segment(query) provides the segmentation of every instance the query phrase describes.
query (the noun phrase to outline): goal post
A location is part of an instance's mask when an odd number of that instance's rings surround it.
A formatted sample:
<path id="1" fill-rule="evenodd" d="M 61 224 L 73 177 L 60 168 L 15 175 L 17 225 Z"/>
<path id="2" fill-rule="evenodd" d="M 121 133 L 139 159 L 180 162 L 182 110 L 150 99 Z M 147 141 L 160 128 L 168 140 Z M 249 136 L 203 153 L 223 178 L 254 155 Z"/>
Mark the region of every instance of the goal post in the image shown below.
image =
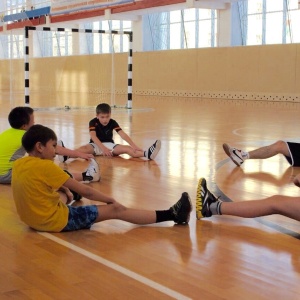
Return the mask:
<path id="1" fill-rule="evenodd" d="M 133 39 L 133 35 L 132 31 L 103 30 L 88 29 L 68 28 L 63 28 L 45 27 L 25 26 L 24 45 L 24 64 L 25 72 L 24 76 L 25 82 L 24 80 L 25 88 L 25 105 L 29 106 L 31 104 L 30 93 L 30 73 L 29 56 L 30 52 L 29 39 L 29 31 L 48 31 L 63 32 L 82 33 L 86 34 L 90 33 L 97 34 L 106 34 L 115 35 L 115 34 L 119 35 L 123 34 L 128 36 L 128 59 L 127 63 L 128 67 L 127 78 L 127 102 L 124 108 L 132 109 L 132 73 L 133 67 L 132 62 L 133 64 L 132 56 L 133 52 L 132 49 Z"/>

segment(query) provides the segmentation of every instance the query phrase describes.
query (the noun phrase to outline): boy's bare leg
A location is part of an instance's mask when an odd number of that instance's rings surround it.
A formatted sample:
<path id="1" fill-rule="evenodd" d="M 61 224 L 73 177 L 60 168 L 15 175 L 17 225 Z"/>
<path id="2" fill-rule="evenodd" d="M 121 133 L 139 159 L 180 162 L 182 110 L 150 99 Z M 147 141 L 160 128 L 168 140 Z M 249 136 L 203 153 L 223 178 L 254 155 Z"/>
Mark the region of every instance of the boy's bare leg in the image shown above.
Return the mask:
<path id="1" fill-rule="evenodd" d="M 290 157 L 290 154 L 286 142 L 282 141 L 278 141 L 268 146 L 262 147 L 249 152 L 249 158 L 252 159 L 264 159 L 272 157 L 278 154 L 282 154 L 286 156 Z"/>
<path id="2" fill-rule="evenodd" d="M 116 155 L 127 154 L 131 156 L 132 157 L 138 158 L 139 157 L 144 157 L 144 151 L 142 150 L 134 150 L 131 146 L 125 145 L 117 145 L 113 150 L 113 154 Z"/>
<path id="3" fill-rule="evenodd" d="M 222 202 L 221 209 L 222 215 L 229 215 L 242 217 L 247 218 L 251 218 L 269 215 L 278 214 L 300 221 L 300 197 L 292 197 L 286 196 L 276 195 L 265 199 L 249 201 L 237 202 Z"/>
<path id="4" fill-rule="evenodd" d="M 161 147 L 161 142 L 160 140 L 156 140 L 154 144 L 152 145 L 145 151 L 141 149 L 134 149 L 133 147 L 126 145 L 118 145 L 114 148 L 112 153 L 115 155 L 126 154 L 130 155 L 130 156 L 135 158 L 142 157 L 146 157 L 151 160 L 155 158 L 159 152 Z"/>
<path id="5" fill-rule="evenodd" d="M 200 178 L 198 182 L 196 197 L 196 213 L 197 219 L 208 217 L 215 215 L 228 215 L 246 218 L 252 218 L 276 214 L 281 215 L 300 221 L 300 197 L 292 197 L 279 195 L 275 195 L 261 200 L 257 200 L 238 202 L 222 202 L 221 199 L 215 197 L 208 189 L 205 178 Z M 294 178 L 294 183 L 296 186 L 300 186 L 300 173 Z"/>
<path id="6" fill-rule="evenodd" d="M 88 144 L 83 146 L 82 146 L 76 149 L 76 151 L 78 151 L 89 154 L 94 154 L 94 149 L 92 145 Z"/>
<path id="7" fill-rule="evenodd" d="M 117 219 L 129 222 L 135 224 L 151 224 L 156 222 L 156 213 L 155 211 L 143 210 L 133 209 L 118 205 L 112 204 L 110 205 L 104 205 L 98 206 L 98 218 L 97 216 L 96 222 L 100 222 L 106 220 L 113 219 Z"/>
<path id="8" fill-rule="evenodd" d="M 158 222 L 173 221 L 177 224 L 188 224 L 190 218 L 190 214 L 192 210 L 192 206 L 190 198 L 187 192 L 183 192 L 179 200 L 167 210 L 144 210 L 128 208 L 121 204 L 117 202 L 111 204 L 98 206 L 98 216 L 95 222 L 100 222 L 106 220 L 113 219 L 117 219 L 140 225 L 151 224 Z"/>

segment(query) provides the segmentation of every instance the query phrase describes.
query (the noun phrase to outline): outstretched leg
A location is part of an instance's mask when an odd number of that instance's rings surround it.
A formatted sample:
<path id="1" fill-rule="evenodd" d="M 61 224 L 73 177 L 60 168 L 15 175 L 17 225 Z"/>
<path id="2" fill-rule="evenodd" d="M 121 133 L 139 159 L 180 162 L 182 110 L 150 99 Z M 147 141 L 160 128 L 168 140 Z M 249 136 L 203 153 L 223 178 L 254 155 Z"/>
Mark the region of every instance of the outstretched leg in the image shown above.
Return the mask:
<path id="1" fill-rule="evenodd" d="M 196 203 L 196 215 L 198 219 L 205 217 L 209 217 L 213 215 L 228 215 L 246 218 L 252 218 L 276 214 L 282 215 L 291 218 L 300 222 L 300 197 L 293 197 L 277 195 L 266 198 L 265 199 L 239 202 L 223 202 L 215 197 L 207 188 L 205 179 L 201 178 L 198 183 Z"/>
<path id="2" fill-rule="evenodd" d="M 286 142 L 279 140 L 281 141 L 278 141 L 273 144 L 266 146 L 250 151 L 249 152 L 232 147 L 230 147 L 227 143 L 223 144 L 223 148 L 225 152 L 237 166 L 239 166 L 247 159 L 266 159 L 274 156 L 278 154 L 282 154 L 287 157 L 290 157 L 290 154 L 288 146 Z"/>
<path id="3" fill-rule="evenodd" d="M 98 216 L 95 222 L 100 222 L 106 220 L 113 219 L 117 219 L 129 222 L 135 224 L 149 224 L 161 222 L 166 221 L 173 221 L 178 224 L 188 224 L 190 217 L 190 213 L 192 210 L 192 205 L 188 193 L 184 192 L 181 197 L 170 209 L 161 211 L 155 211 L 143 210 L 128 208 L 119 204 L 114 204 L 104 205 L 98 206 Z"/>
<path id="4" fill-rule="evenodd" d="M 127 154 L 134 158 L 145 157 L 151 160 L 155 159 L 161 148 L 161 141 L 159 140 L 157 140 L 154 144 L 149 147 L 146 151 L 142 150 L 137 150 L 128 145 L 122 145 L 118 144 L 113 150 L 113 154 L 116 155 Z"/>
<path id="5" fill-rule="evenodd" d="M 278 141 L 268 146 L 265 146 L 249 152 L 249 159 L 264 159 L 272 157 L 278 154 L 282 154 L 285 156 L 291 157 L 290 156 L 290 155 L 288 147 L 285 141 Z"/>
<path id="6" fill-rule="evenodd" d="M 277 195 L 265 199 L 259 200 L 248 201 L 238 202 L 222 202 L 220 210 L 221 214 L 226 215 L 238 216 L 245 218 L 252 218 L 276 214 L 282 215 L 298 221 L 300 221 L 300 197 L 293 197 Z"/>

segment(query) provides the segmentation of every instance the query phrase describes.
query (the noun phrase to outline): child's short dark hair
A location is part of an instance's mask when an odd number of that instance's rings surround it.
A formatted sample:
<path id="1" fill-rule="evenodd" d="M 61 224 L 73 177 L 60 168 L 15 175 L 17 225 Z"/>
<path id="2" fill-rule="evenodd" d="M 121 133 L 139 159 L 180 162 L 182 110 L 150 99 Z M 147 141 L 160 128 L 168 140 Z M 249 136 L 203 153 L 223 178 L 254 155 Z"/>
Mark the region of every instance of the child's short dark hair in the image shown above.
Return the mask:
<path id="1" fill-rule="evenodd" d="M 105 103 L 100 103 L 102 104 L 98 104 L 96 108 L 96 114 L 101 114 L 99 113 L 107 114 L 111 113 L 111 108 L 109 104 Z"/>
<path id="2" fill-rule="evenodd" d="M 16 107 L 12 109 L 8 116 L 8 120 L 10 124 L 11 127 L 15 129 L 19 129 L 24 125 L 25 125 L 29 124 L 30 120 L 30 117 L 33 113 L 34 112 L 32 108 L 30 107 Z"/>
<path id="3" fill-rule="evenodd" d="M 36 124 L 31 127 L 27 130 L 23 136 L 22 140 L 22 144 L 26 151 L 27 152 L 31 152 L 34 148 L 36 144 L 36 143 L 40 142 L 41 144 L 45 146 L 48 141 L 53 140 L 57 141 L 57 137 L 53 130 L 49 128 L 39 124 Z"/>

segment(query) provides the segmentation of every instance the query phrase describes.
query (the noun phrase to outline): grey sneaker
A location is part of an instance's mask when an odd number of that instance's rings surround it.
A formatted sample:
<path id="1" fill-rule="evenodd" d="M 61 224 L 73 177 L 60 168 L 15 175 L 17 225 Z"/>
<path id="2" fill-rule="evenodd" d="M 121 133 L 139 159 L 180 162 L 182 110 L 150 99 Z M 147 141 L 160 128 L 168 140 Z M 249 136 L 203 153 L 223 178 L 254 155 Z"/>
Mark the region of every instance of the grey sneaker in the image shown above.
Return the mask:
<path id="1" fill-rule="evenodd" d="M 198 220 L 204 217 L 211 217 L 212 215 L 210 208 L 210 205 L 218 200 L 207 188 L 206 181 L 204 178 L 200 178 L 198 182 L 198 184 L 196 196 L 196 216 Z"/>
<path id="2" fill-rule="evenodd" d="M 98 164 L 94 158 L 90 159 L 90 163 L 87 169 L 83 174 L 83 181 L 95 182 L 100 180 L 100 169 Z"/>
<path id="3" fill-rule="evenodd" d="M 178 224 L 188 224 L 188 223 L 190 219 L 190 214 L 192 210 L 192 206 L 190 198 L 188 193 L 187 192 L 183 192 L 181 197 L 170 209 L 173 213 L 175 217 L 175 218 L 174 222 Z"/>
<path id="4" fill-rule="evenodd" d="M 153 145 L 149 147 L 147 155 L 148 159 L 153 160 L 157 155 L 161 148 L 161 142 L 160 140 L 156 140 L 156 141 Z"/>
<path id="5" fill-rule="evenodd" d="M 224 143 L 223 146 L 223 148 L 225 152 L 237 166 L 239 166 L 244 162 L 244 158 L 242 156 L 242 151 L 240 150 L 229 146 L 228 144 Z"/>
<path id="6" fill-rule="evenodd" d="M 69 159 L 69 156 L 65 156 L 61 155 L 58 154 L 58 158 L 61 163 L 63 163 Z M 57 146 L 58 145 L 62 147 L 65 148 L 64 144 L 62 140 L 58 140 L 57 142 Z"/>

